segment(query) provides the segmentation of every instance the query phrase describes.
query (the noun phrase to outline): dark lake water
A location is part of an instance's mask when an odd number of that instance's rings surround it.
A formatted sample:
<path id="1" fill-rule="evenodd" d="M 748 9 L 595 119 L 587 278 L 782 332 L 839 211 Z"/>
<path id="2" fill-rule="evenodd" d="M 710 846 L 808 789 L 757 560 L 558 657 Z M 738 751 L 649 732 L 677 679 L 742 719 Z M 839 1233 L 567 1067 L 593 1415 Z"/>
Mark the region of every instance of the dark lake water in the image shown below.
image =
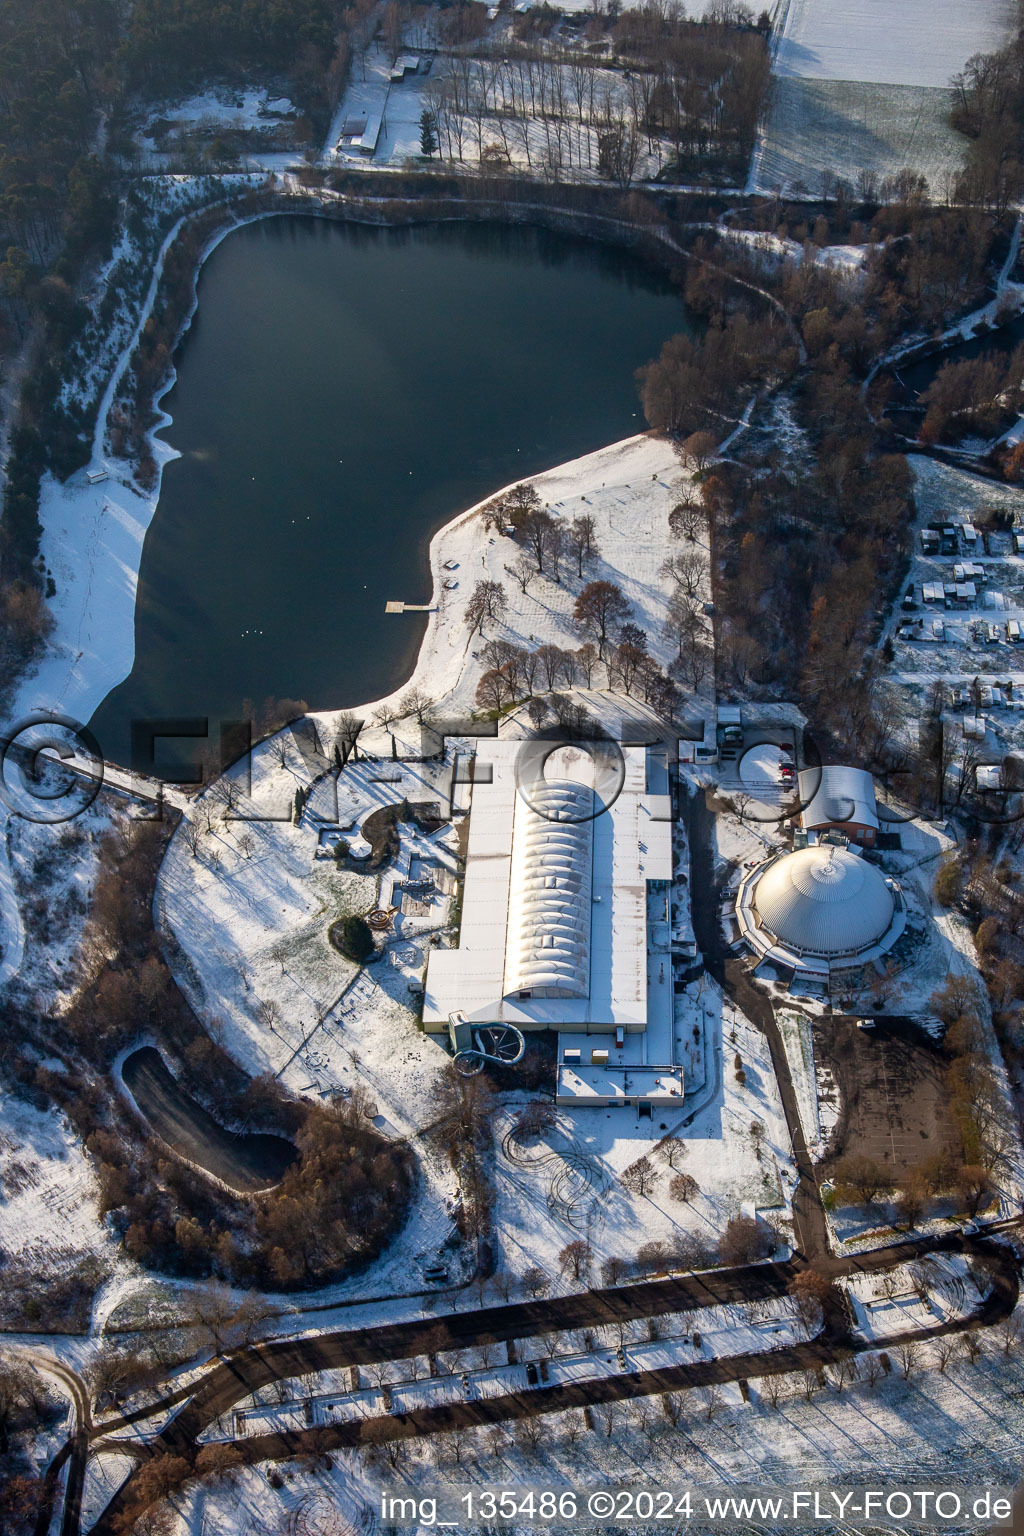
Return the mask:
<path id="1" fill-rule="evenodd" d="M 688 327 L 685 308 L 667 281 L 626 252 L 539 230 L 457 224 L 387 231 L 291 216 L 263 221 L 234 232 L 212 254 L 200 276 L 198 311 L 176 357 L 177 382 L 163 403 L 173 420 L 162 435 L 183 455 L 165 468 L 161 499 L 144 546 L 136 616 L 136 659 L 133 673 L 104 702 L 91 722 L 107 757 L 127 762 L 131 718 L 176 716 L 238 719 L 243 699 L 302 698 L 315 708 L 345 707 L 387 694 L 409 675 L 425 624 L 421 616 L 384 616 L 386 600 L 427 601 L 431 591 L 425 551 L 435 528 L 492 490 L 644 428 L 633 371 L 656 354 L 666 337 Z"/>
<path id="2" fill-rule="evenodd" d="M 139 1109 L 161 1139 L 180 1156 L 194 1162 L 240 1193 L 250 1193 L 276 1185 L 297 1156 L 294 1145 L 283 1137 L 265 1133 L 235 1133 L 224 1128 L 182 1089 L 155 1048 L 147 1045 L 131 1053 L 122 1064 L 122 1077 Z"/>

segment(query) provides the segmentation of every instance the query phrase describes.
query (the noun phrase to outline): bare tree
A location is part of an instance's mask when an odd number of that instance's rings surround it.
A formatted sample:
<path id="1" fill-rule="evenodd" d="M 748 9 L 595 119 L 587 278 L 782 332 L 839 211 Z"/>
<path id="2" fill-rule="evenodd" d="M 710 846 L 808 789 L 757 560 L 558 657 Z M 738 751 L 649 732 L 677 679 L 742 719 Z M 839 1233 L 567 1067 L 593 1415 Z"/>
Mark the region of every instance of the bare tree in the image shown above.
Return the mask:
<path id="1" fill-rule="evenodd" d="M 939 1372 L 944 1375 L 948 1367 L 957 1357 L 961 1351 L 958 1337 L 954 1334 L 946 1334 L 938 1337 L 935 1341 L 935 1350 Z"/>
<path id="2" fill-rule="evenodd" d="M 895 1348 L 894 1354 L 903 1380 L 908 1380 L 919 1364 L 921 1357 L 920 1346 L 914 1341 L 909 1341 Z"/>
<path id="3" fill-rule="evenodd" d="M 561 1250 L 559 1258 L 563 1273 L 568 1272 L 574 1280 L 579 1281 L 586 1273 L 589 1268 L 592 1256 L 592 1247 L 585 1239 L 577 1238 L 572 1241 Z"/>
<path id="4" fill-rule="evenodd" d="M 402 719 L 411 715 L 416 718 L 418 724 L 422 727 L 434 701 L 424 691 L 417 687 L 413 687 L 402 695 L 399 706 L 402 711 Z"/>
<path id="5" fill-rule="evenodd" d="M 644 1155 L 624 1170 L 620 1177 L 620 1181 L 624 1188 L 632 1193 L 645 1197 L 656 1187 L 659 1177 L 658 1172 L 649 1158 Z"/>
<path id="6" fill-rule="evenodd" d="M 192 856 L 196 858 L 202 838 L 203 829 L 198 821 L 184 815 L 180 824 L 182 837 Z"/>
<path id="7" fill-rule="evenodd" d="M 659 574 L 677 585 L 687 597 L 694 598 L 699 591 L 706 569 L 706 563 L 702 555 L 696 552 L 683 551 L 674 554 L 666 558 L 659 569 Z"/>
<path id="8" fill-rule="evenodd" d="M 567 546 L 570 557 L 576 560 L 578 576 L 582 579 L 584 572 L 584 564 L 599 557 L 596 539 L 595 521 L 592 515 L 586 514 L 572 520 L 569 526 L 567 537 Z"/>
<path id="9" fill-rule="evenodd" d="M 576 665 L 580 677 L 587 688 L 592 687 L 594 668 L 598 659 L 598 653 L 596 647 L 589 641 L 583 644 L 575 653 Z"/>
<path id="10" fill-rule="evenodd" d="M 386 703 L 381 705 L 373 712 L 372 719 L 375 724 L 389 735 L 392 759 L 397 759 L 397 744 L 393 729 L 394 724 L 401 718 L 398 710 L 392 705 Z"/>
<path id="11" fill-rule="evenodd" d="M 687 1154 L 687 1143 L 677 1135 L 671 1134 L 663 1137 L 657 1144 L 657 1148 L 667 1160 L 670 1168 L 675 1170 L 677 1161 L 681 1161 Z"/>
<path id="12" fill-rule="evenodd" d="M 522 593 L 526 594 L 528 588 L 537 575 L 537 570 L 533 561 L 524 553 L 520 553 L 514 560 L 511 566 L 506 565 L 505 570 L 518 585 Z"/>
<path id="13" fill-rule="evenodd" d="M 477 582 L 465 609 L 465 620 L 472 634 L 481 631 L 485 622 L 498 622 L 506 610 L 508 601 L 504 588 L 501 583 L 488 579 Z"/>
<path id="14" fill-rule="evenodd" d="M 877 1352 L 870 1352 L 863 1356 L 863 1366 L 864 1378 L 872 1392 L 879 1381 L 885 1373 L 884 1368 Z"/>
<path id="15" fill-rule="evenodd" d="M 597 640 L 598 654 L 603 660 L 605 646 L 612 629 L 620 625 L 629 617 L 631 610 L 628 601 L 617 585 L 606 581 L 596 581 L 587 584 L 578 595 L 574 608 L 574 621 L 583 632 Z"/>
<path id="16" fill-rule="evenodd" d="M 706 523 L 703 505 L 687 491 L 669 513 L 668 524 L 671 535 L 676 538 L 684 538 L 690 542 L 695 542 Z"/>
<path id="17" fill-rule="evenodd" d="M 699 1185 L 693 1176 L 685 1172 L 674 1175 L 670 1181 L 669 1190 L 670 1194 L 673 1199 L 682 1203 L 690 1203 L 699 1192 Z"/>
<path id="18" fill-rule="evenodd" d="M 535 1299 L 545 1293 L 549 1287 L 549 1280 L 544 1270 L 537 1266 L 531 1266 L 522 1274 L 521 1283 L 526 1294 Z"/>

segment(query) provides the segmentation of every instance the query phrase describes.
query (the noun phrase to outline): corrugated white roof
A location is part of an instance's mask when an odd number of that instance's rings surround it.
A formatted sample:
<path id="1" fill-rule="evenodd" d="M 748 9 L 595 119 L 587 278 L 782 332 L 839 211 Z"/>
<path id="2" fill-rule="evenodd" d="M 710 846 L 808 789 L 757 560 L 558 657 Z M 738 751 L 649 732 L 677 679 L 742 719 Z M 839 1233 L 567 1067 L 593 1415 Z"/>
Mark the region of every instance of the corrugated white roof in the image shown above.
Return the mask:
<path id="1" fill-rule="evenodd" d="M 589 785 L 565 780 L 542 780 L 516 799 L 513 833 L 504 992 L 508 995 L 526 989 L 547 997 L 585 997 L 589 995 L 594 797 Z"/>
<path id="2" fill-rule="evenodd" d="M 759 923 L 781 943 L 797 951 L 829 957 L 855 953 L 876 943 L 889 930 L 895 911 L 894 898 L 879 870 L 847 848 L 819 845 L 785 855 L 770 866 L 754 887 L 753 904 Z"/>
<path id="3" fill-rule="evenodd" d="M 529 858 L 519 863 L 519 829 L 529 825 L 517 781 L 517 758 L 532 744 L 506 738 L 477 742 L 478 777 L 473 787 L 459 948 L 431 950 L 426 977 L 424 1019 L 427 1024 L 446 1022 L 451 1011 L 463 1010 L 472 1022 L 504 1021 L 527 1027 L 585 1028 L 589 1025 L 645 1027 L 649 1008 L 647 883 L 672 878 L 670 798 L 647 792 L 645 748 L 624 746 L 622 788 L 586 823 L 548 823 L 545 832 L 530 842 Z M 584 964 L 582 900 L 589 881 L 589 923 L 586 988 L 578 986 Z M 545 788 L 532 780 L 528 798 L 532 802 L 568 777 L 561 768 Z M 584 774 L 568 780 L 574 792 L 593 794 Z M 567 880 L 579 875 L 578 885 L 545 887 L 545 879 Z M 671 999 L 671 968 L 664 989 Z M 589 859 L 589 874 L 577 861 Z"/>
<path id="4" fill-rule="evenodd" d="M 879 826 L 873 780 L 870 774 L 858 768 L 830 765 L 817 769 L 802 770 L 798 776 L 799 797 L 806 807 L 801 818 L 802 826 L 811 829 L 850 822 L 868 826 L 877 830 Z"/>

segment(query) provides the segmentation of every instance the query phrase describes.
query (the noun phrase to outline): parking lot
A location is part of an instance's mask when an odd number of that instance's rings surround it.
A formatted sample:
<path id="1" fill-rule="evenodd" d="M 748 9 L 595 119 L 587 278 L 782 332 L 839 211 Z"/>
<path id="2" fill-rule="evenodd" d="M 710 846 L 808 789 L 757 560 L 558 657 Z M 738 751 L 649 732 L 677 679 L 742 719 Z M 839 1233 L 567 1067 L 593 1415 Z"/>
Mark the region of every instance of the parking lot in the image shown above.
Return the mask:
<path id="1" fill-rule="evenodd" d="M 859 1029 L 854 1016 L 836 1015 L 814 1020 L 813 1038 L 816 1060 L 832 1075 L 840 1090 L 839 1118 L 822 1165 L 826 1171 L 842 1156 L 866 1156 L 899 1174 L 944 1150 L 955 1148 L 957 1137 L 950 1120 L 944 1081 L 945 1063 L 939 1048 L 910 1020 L 894 1016 L 878 1018 L 873 1029 Z"/>

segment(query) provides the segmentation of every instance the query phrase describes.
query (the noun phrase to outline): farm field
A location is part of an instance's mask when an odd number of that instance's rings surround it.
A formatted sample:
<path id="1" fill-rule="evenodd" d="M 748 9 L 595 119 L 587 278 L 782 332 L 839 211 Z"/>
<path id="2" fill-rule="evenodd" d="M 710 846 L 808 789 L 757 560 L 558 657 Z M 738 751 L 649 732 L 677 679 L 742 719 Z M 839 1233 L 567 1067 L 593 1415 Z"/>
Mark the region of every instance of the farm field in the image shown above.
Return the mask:
<path id="1" fill-rule="evenodd" d="M 993 51 L 1005 41 L 1015 13 L 1011 0 L 977 0 L 966 9 L 960 0 L 902 0 L 899 6 L 879 0 L 790 0 L 775 69 L 780 76 L 914 86 L 945 86 L 973 53 Z"/>
<path id="2" fill-rule="evenodd" d="M 933 195 L 942 195 L 946 178 L 959 170 L 965 141 L 950 128 L 951 80 L 973 54 L 997 49 L 1008 37 L 1014 11 L 1008 0 L 982 0 L 967 11 L 953 0 L 910 0 L 895 9 L 883 0 L 856 0 L 841 5 L 825 0 L 792 0 L 784 10 L 775 63 L 775 86 L 766 126 L 755 151 L 748 190 L 768 193 L 779 187 L 797 194 L 820 192 L 822 171 L 831 172 L 855 186 L 862 171 L 883 179 L 908 166 L 925 175 Z"/>
<path id="3" fill-rule="evenodd" d="M 869 82 L 784 76 L 776 79 L 767 128 L 756 150 L 752 180 L 756 190 L 767 193 L 779 186 L 793 193 L 819 194 L 824 170 L 855 186 L 862 171 L 882 180 L 909 165 L 925 176 L 933 193 L 941 196 L 946 178 L 959 170 L 964 142 L 948 124 L 952 93 L 946 86 L 882 85 Z"/>

